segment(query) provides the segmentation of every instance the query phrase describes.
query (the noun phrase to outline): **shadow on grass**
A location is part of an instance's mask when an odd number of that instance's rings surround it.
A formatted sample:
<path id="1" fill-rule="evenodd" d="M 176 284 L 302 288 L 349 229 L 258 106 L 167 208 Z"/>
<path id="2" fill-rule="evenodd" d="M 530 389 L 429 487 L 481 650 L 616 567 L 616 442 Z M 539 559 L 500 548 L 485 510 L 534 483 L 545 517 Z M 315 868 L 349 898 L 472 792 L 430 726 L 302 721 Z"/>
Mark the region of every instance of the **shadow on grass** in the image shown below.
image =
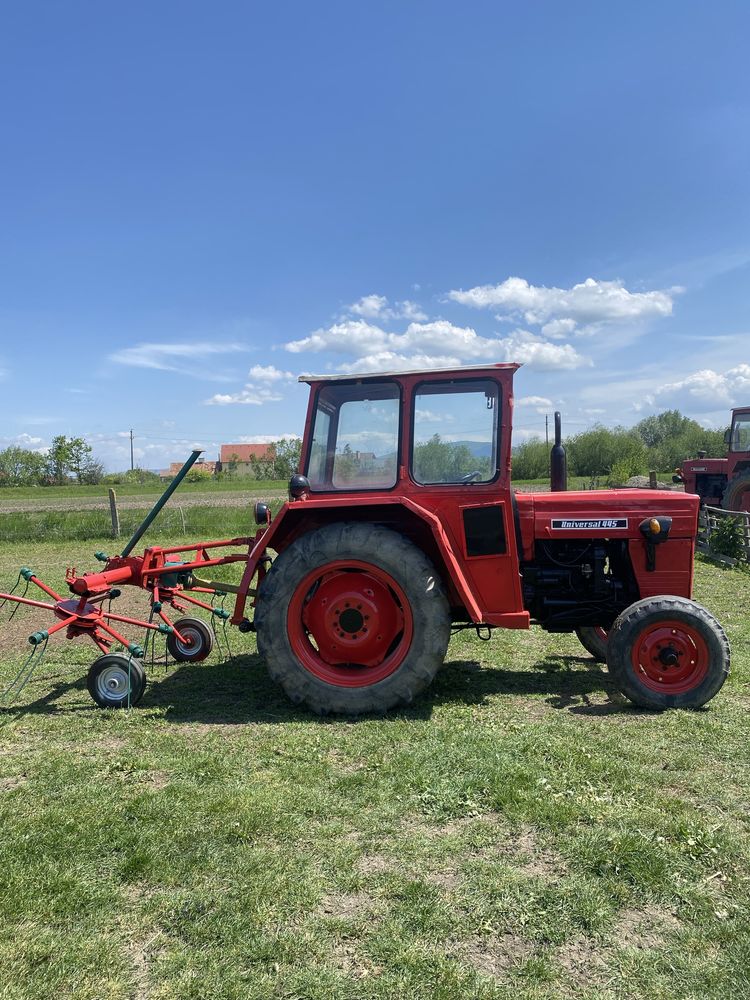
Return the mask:
<path id="1" fill-rule="evenodd" d="M 588 657 L 560 656 L 540 661 L 528 670 L 481 666 L 474 660 L 450 660 L 446 662 L 427 691 L 411 706 L 387 713 L 385 719 L 428 719 L 437 706 L 456 704 L 480 705 L 497 696 L 537 698 L 543 705 L 581 715 L 640 714 L 621 699 L 606 672 Z M 170 723 L 198 722 L 217 726 L 256 722 L 279 723 L 308 722 L 315 717 L 307 708 L 294 706 L 268 675 L 263 661 L 257 654 L 234 655 L 225 660 L 194 664 L 145 664 L 150 680 L 140 706 L 144 709 L 159 709 Z M 73 689 L 86 691 L 85 676 L 70 682 L 57 683 L 42 697 L 26 705 L 14 705 L 0 710 L 0 719 L 25 714 L 51 714 L 97 710 L 93 704 L 59 705 L 58 700 Z M 320 718 L 321 724 L 340 722 L 342 717 Z"/>
<path id="2" fill-rule="evenodd" d="M 541 698 L 546 706 L 586 715 L 603 715 L 623 712 L 635 714 L 618 695 L 607 674 L 590 659 L 567 656 L 538 662 L 532 669 L 517 670 L 483 666 L 472 660 L 453 660 L 446 662 L 427 691 L 411 706 L 387 713 L 386 719 L 429 719 L 435 707 L 452 704 L 480 705 L 497 696 L 524 696 Z M 143 706 L 164 709 L 167 720 L 176 723 L 195 721 L 211 724 L 233 724 L 251 722 L 285 722 L 308 721 L 314 717 L 307 709 L 292 705 L 283 692 L 268 676 L 263 660 L 257 655 L 234 656 L 222 663 L 184 664 L 170 670 L 161 680 L 156 672 L 144 697 Z M 341 721 L 341 717 L 334 717 L 321 723 Z M 590 699 L 597 694 L 596 704 Z"/>

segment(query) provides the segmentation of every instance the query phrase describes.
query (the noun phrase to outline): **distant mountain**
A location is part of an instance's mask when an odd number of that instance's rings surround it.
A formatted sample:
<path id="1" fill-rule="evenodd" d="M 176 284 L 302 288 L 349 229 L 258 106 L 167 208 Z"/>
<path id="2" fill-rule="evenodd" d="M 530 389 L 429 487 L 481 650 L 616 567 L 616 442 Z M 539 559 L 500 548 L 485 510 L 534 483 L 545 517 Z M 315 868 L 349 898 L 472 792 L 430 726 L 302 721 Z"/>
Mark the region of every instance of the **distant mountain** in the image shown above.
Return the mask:
<path id="1" fill-rule="evenodd" d="M 456 441 L 450 443 L 460 446 L 466 446 L 474 456 L 484 458 L 490 458 L 492 453 L 492 442 L 482 442 L 466 440 Z"/>

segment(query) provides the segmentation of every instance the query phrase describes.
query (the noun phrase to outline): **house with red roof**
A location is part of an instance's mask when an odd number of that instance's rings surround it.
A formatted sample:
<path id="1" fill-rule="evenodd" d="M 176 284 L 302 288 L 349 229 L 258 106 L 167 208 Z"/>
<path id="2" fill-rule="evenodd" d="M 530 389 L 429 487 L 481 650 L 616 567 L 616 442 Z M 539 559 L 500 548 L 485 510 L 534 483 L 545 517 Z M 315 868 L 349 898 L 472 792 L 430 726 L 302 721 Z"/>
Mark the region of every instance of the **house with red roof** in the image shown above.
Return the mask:
<path id="1" fill-rule="evenodd" d="M 222 444 L 220 450 L 220 469 L 225 472 L 232 470 L 239 476 L 248 476 L 253 474 L 251 459 L 262 460 L 270 458 L 272 451 L 272 444 L 247 443 L 241 444 Z"/>

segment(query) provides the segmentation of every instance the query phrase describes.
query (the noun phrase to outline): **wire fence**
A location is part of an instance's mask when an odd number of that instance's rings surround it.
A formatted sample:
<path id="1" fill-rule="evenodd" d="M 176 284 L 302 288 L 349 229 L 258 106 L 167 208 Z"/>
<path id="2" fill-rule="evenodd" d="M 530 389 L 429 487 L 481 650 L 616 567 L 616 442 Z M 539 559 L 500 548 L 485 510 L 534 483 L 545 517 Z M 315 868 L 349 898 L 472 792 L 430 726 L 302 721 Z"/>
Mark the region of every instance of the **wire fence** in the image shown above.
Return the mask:
<path id="1" fill-rule="evenodd" d="M 741 540 L 741 551 L 745 554 L 740 556 L 740 561 L 750 562 L 750 512 L 735 512 L 713 507 L 706 506 L 701 511 L 699 519 L 698 549 L 712 554 L 723 561 L 730 562 L 737 561 L 726 556 L 722 556 L 714 551 L 712 544 L 712 538 L 721 531 L 721 527 L 729 518 L 734 519 L 738 526 Z"/>
<path id="2" fill-rule="evenodd" d="M 113 537 L 112 520 L 108 509 L 88 510 L 25 511 L 0 514 L 0 543 L 104 539 Z M 168 505 L 147 530 L 146 540 L 158 538 L 186 538 L 192 540 L 233 537 L 254 534 L 256 527 L 253 516 L 253 503 L 239 505 Z M 148 512 L 148 508 L 120 510 L 120 539 L 125 541 L 132 536 Z M 275 511 L 282 502 L 278 501 L 269 505 Z"/>

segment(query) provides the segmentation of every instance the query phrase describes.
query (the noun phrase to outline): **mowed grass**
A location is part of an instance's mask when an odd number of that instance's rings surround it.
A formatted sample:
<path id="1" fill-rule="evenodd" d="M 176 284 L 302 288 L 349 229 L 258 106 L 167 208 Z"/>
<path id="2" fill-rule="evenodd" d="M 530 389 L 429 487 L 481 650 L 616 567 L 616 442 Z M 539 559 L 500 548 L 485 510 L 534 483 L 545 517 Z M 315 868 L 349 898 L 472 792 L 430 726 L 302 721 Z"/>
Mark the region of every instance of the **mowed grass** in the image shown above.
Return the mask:
<path id="1" fill-rule="evenodd" d="M 703 712 L 644 713 L 628 707 L 573 637 L 497 631 L 487 644 L 467 633 L 455 637 L 434 686 L 415 706 L 382 718 L 321 720 L 293 707 L 267 678 L 251 637 L 231 631 L 231 656 L 192 666 L 154 666 L 142 705 L 129 712 L 102 712 L 89 700 L 84 679 L 94 646 L 51 640 L 46 659 L 16 705 L 0 714 L 0 996 L 5 1000 L 136 998 L 309 998 L 313 1000 L 375 998 L 729 998 L 750 994 L 750 623 L 750 576 L 700 563 L 696 596 L 722 620 L 733 646 L 733 673 L 717 699 Z M 3 545 L 0 576 L 11 584 L 21 563 L 58 585 L 66 562 L 85 567 L 96 544 Z M 0 672 L 7 681 L 20 659 L 7 651 L 41 622 L 34 612 L 0 631 L 6 654 Z"/>

